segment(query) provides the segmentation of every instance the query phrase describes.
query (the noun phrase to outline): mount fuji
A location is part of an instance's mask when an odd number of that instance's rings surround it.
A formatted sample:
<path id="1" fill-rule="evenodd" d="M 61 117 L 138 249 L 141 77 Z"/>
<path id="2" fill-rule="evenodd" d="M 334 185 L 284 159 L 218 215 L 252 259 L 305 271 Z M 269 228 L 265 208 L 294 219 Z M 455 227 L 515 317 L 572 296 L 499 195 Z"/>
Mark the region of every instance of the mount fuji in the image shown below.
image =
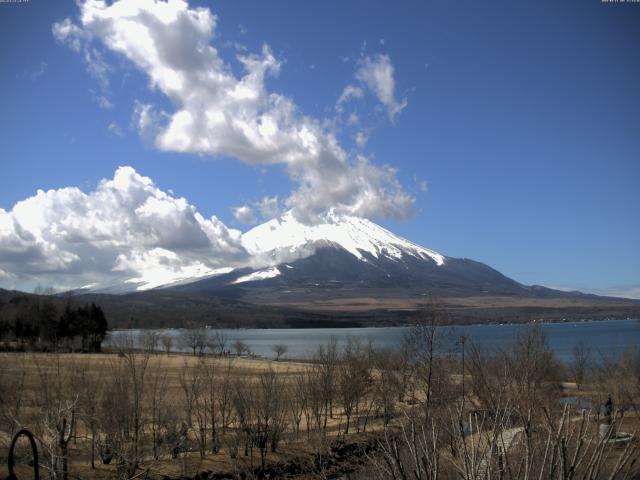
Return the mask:
<path id="1" fill-rule="evenodd" d="M 306 300 L 317 300 L 337 297 L 360 296 L 409 297 L 431 294 L 451 296 L 462 296 L 484 294 L 509 295 L 540 295 L 543 287 L 528 287 L 508 278 L 487 265 L 472 260 L 448 257 L 398 236 L 367 219 L 349 216 L 330 216 L 326 223 L 308 226 L 297 220 L 291 211 L 283 215 L 251 229 L 242 236 L 242 244 L 250 254 L 257 268 L 242 268 L 213 274 L 208 277 L 165 287 L 173 290 L 224 295 L 260 303 L 288 303 Z"/>
<path id="2" fill-rule="evenodd" d="M 135 278 L 120 279 L 108 284 L 74 292 L 85 301 L 96 301 L 102 306 L 114 325 L 127 328 L 150 328 L 173 327 L 198 323 L 230 327 L 329 327 L 394 325 L 414 321 L 431 296 L 436 297 L 454 322 L 511 322 L 541 320 L 623 318 L 640 316 L 640 301 L 561 291 L 539 286 L 527 286 L 509 278 L 487 265 L 469 259 L 449 257 L 411 242 L 363 218 L 333 215 L 323 224 L 305 225 L 289 212 L 254 228 L 242 235 L 241 242 L 251 261 L 244 266 L 171 272 L 163 271 L 161 276 L 147 270 Z"/>

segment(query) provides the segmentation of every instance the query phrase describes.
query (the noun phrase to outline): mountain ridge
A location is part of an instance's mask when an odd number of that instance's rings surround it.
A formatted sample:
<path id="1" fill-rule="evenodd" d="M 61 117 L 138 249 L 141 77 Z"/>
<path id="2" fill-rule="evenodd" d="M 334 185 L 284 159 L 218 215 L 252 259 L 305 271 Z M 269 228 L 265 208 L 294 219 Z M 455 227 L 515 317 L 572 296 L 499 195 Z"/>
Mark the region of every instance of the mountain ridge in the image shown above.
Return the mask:
<path id="1" fill-rule="evenodd" d="M 577 291 L 567 292 L 536 285 L 528 286 L 514 280 L 485 264 L 471 259 L 450 257 L 419 245 L 397 235 L 367 219 L 331 213 L 324 224 L 308 225 L 298 221 L 291 210 L 280 216 L 254 227 L 242 235 L 241 242 L 252 258 L 249 265 L 211 269 L 208 274 L 199 274 L 192 278 L 179 277 L 165 284 L 137 282 L 133 279 L 75 290 L 75 294 L 92 293 L 122 294 L 152 290 L 167 290 L 216 294 L 237 298 L 250 296 L 254 292 L 272 288 L 283 301 L 290 290 L 311 289 L 333 291 L 341 287 L 343 296 L 355 290 L 385 288 L 390 290 L 389 295 L 398 296 L 398 290 L 406 290 L 401 296 L 429 294 L 451 296 L 467 296 L 493 294 L 541 297 L 597 297 Z"/>
<path id="2" fill-rule="evenodd" d="M 387 296 L 398 296 L 431 294 L 451 296 L 465 296 L 481 294 L 540 296 L 554 296 L 581 295 L 527 286 L 509 278 L 487 265 L 470 259 L 449 257 L 409 241 L 366 219 L 346 216 L 332 216 L 326 224 L 306 225 L 298 221 L 290 211 L 282 216 L 255 227 L 242 235 L 242 243 L 257 261 L 270 266 L 263 268 L 244 268 L 166 288 L 182 291 L 223 294 L 235 289 L 237 296 L 248 301 L 270 303 L 286 302 L 289 296 L 305 294 L 317 297 L 338 292 L 342 296 L 353 294 L 360 290 L 381 288 L 388 289 Z"/>
<path id="3" fill-rule="evenodd" d="M 215 325 L 243 327 L 268 327 L 375 326 L 413 323 L 432 297 L 438 298 L 455 323 L 513 322 L 573 319 L 640 318 L 640 301 L 597 296 L 580 292 L 566 292 L 535 285 L 525 285 L 510 278 L 486 264 L 465 258 L 448 257 L 398 236 L 368 220 L 352 217 L 334 217 L 320 225 L 304 225 L 289 213 L 255 227 L 243 235 L 242 242 L 251 255 L 252 263 L 238 267 L 219 268 L 212 274 L 192 279 L 181 279 L 164 285 L 127 283 L 123 286 L 134 291 L 121 291 L 123 284 L 112 284 L 110 292 L 74 291 L 78 301 L 99 301 L 118 326 L 136 327 L 182 326 L 193 321 Z"/>

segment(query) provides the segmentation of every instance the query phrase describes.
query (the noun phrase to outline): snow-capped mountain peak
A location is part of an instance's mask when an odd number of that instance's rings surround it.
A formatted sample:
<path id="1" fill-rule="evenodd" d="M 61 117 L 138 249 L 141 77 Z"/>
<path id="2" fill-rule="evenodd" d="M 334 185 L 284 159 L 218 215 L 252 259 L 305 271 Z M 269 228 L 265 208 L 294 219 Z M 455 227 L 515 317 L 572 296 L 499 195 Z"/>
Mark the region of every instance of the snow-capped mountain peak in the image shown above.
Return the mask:
<path id="1" fill-rule="evenodd" d="M 273 219 L 250 230 L 242 236 L 242 245 L 257 259 L 267 257 L 280 263 L 310 255 L 317 246 L 329 243 L 338 245 L 359 259 L 364 260 L 366 252 L 376 258 L 385 257 L 400 260 L 405 254 L 422 259 L 430 259 L 440 266 L 445 263 L 445 257 L 437 252 L 424 248 L 392 233 L 367 219 L 350 216 L 334 216 L 325 223 L 314 225 L 306 225 L 298 221 L 290 210 L 280 217 Z"/>
<path id="2" fill-rule="evenodd" d="M 411 258 L 426 262 L 436 268 L 444 265 L 449 259 L 434 251 L 424 248 L 398 236 L 370 221 L 359 217 L 334 215 L 323 224 L 307 225 L 297 220 L 291 211 L 279 217 L 257 226 L 242 235 L 241 240 L 250 260 L 247 264 L 214 269 L 203 266 L 177 269 L 164 265 L 147 269 L 134 278 L 118 278 L 109 283 L 88 285 L 78 291 L 86 292 L 121 293 L 182 286 L 197 282 L 209 281 L 213 284 L 244 285 L 290 276 L 292 271 L 300 271 L 288 264 L 312 257 L 320 249 L 326 247 L 337 248 L 355 257 L 354 261 L 369 265 L 385 259 L 401 261 Z"/>

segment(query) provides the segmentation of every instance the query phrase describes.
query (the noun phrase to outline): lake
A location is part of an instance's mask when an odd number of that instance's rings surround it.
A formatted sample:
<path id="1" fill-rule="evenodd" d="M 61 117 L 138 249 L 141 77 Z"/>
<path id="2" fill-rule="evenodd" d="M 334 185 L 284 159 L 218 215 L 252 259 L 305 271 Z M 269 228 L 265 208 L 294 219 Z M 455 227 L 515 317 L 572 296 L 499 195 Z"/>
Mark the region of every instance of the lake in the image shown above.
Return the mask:
<path id="1" fill-rule="evenodd" d="M 221 330 L 228 339 L 227 348 L 236 340 L 242 340 L 254 354 L 265 357 L 274 357 L 272 346 L 276 344 L 285 345 L 288 350 L 284 358 L 310 358 L 320 345 L 327 344 L 334 336 L 342 345 L 347 337 L 355 337 L 364 342 L 372 341 L 376 347 L 390 348 L 397 347 L 410 327 L 382 327 L 380 328 L 330 328 L 308 329 L 227 329 Z M 561 361 L 571 361 L 574 346 L 581 341 L 590 347 L 595 358 L 602 356 L 617 356 L 630 347 L 640 348 L 640 320 L 634 319 L 621 320 L 589 321 L 539 324 L 549 341 L 551 347 Z M 471 342 L 485 349 L 491 350 L 508 346 L 516 334 L 530 325 L 503 324 L 501 325 L 476 325 L 453 327 L 446 327 L 446 349 L 455 354 L 460 350 L 458 339 L 463 335 Z M 129 335 L 139 339 L 144 330 L 119 330 L 110 333 L 104 345 L 113 345 L 121 335 Z M 179 329 L 156 330 L 174 337 L 172 349 L 178 350 Z"/>

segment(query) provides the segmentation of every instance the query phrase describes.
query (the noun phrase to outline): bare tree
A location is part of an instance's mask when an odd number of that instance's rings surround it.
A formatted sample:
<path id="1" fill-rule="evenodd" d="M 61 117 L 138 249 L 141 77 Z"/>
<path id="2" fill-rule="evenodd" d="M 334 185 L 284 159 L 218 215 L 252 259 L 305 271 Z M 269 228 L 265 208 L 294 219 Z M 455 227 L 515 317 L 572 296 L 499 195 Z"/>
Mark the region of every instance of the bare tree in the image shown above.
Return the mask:
<path id="1" fill-rule="evenodd" d="M 403 349 L 406 353 L 410 364 L 416 370 L 414 379 L 424 391 L 424 415 L 428 418 L 433 401 L 434 391 L 437 395 L 445 390 L 435 387 L 438 383 L 443 384 L 448 380 L 440 367 L 444 353 L 443 340 L 449 333 L 446 329 L 440 327 L 449 323 L 448 316 L 442 307 L 437 301 L 430 299 L 427 305 L 419 312 L 418 323 L 409 330 L 403 338 Z"/>
<path id="2" fill-rule="evenodd" d="M 307 403 L 307 408 L 305 411 L 307 418 L 307 431 L 308 435 L 314 430 L 324 436 L 326 432 L 328 413 L 328 391 L 325 373 L 319 365 L 315 364 L 312 369 L 308 369 L 305 373 L 305 384 Z"/>
<path id="3" fill-rule="evenodd" d="M 591 349 L 582 339 L 573 347 L 573 360 L 571 366 L 572 375 L 578 389 L 579 389 L 583 382 L 590 366 L 591 358 Z"/>
<path id="4" fill-rule="evenodd" d="M 184 349 L 191 350 L 194 356 L 198 355 L 202 355 L 207 345 L 207 333 L 204 327 L 192 325 L 188 328 L 182 329 L 179 334 L 179 345 Z"/>
<path id="5" fill-rule="evenodd" d="M 167 355 L 171 354 L 171 350 L 173 342 L 173 338 L 170 334 L 165 334 L 160 336 L 160 342 Z"/>
<path id="6" fill-rule="evenodd" d="M 184 410 L 186 415 L 187 425 L 190 429 L 193 425 L 193 417 L 196 399 L 199 390 L 200 374 L 201 372 L 193 367 L 187 360 L 185 360 L 181 369 L 179 380 L 179 382 L 183 396 L 184 405 Z"/>
<path id="7" fill-rule="evenodd" d="M 339 353 L 338 348 L 337 338 L 333 335 L 326 345 L 320 345 L 314 357 L 314 361 L 317 367 L 322 383 L 322 397 L 326 403 L 324 410 L 328 413 L 328 417 L 325 417 L 325 425 L 328 418 L 333 418 L 333 404 L 335 393 L 335 388 Z"/>
<path id="8" fill-rule="evenodd" d="M 295 435 L 298 437 L 300 432 L 300 426 L 304 412 L 308 412 L 307 406 L 308 392 L 305 382 L 305 376 L 304 372 L 299 372 L 293 376 L 291 381 L 288 386 L 288 393 L 287 397 Z"/>
<path id="9" fill-rule="evenodd" d="M 211 397 L 215 392 L 208 390 L 214 386 L 208 383 L 208 377 L 210 365 L 204 357 L 200 357 L 196 366 L 191 368 L 195 371 L 194 377 L 198 380 L 192 383 L 194 403 L 193 408 L 194 414 L 197 424 L 196 435 L 197 433 L 199 452 L 201 457 L 205 456 L 207 452 L 207 446 L 209 427 L 211 416 Z"/>
<path id="10" fill-rule="evenodd" d="M 258 421 L 258 430 L 264 432 L 272 452 L 276 452 L 283 433 L 286 426 L 286 404 L 284 400 L 284 395 L 285 391 L 282 379 L 275 371 L 269 369 L 269 371 L 261 374 L 259 378 L 259 388 L 257 397 L 258 401 L 257 415 Z M 264 468 L 264 457 L 262 463 Z"/>
<path id="11" fill-rule="evenodd" d="M 156 351 L 159 342 L 160 336 L 156 331 L 151 330 L 147 330 L 143 332 L 143 333 L 140 339 L 140 343 L 143 350 L 152 354 Z"/>
<path id="12" fill-rule="evenodd" d="M 636 347 L 629 347 L 619 355 L 605 354 L 601 354 L 597 366 L 593 366 L 594 376 L 598 387 L 595 397 L 596 403 L 603 404 L 607 394 L 609 394 L 620 402 L 631 406 L 636 413 L 640 413 L 640 408 L 637 404 L 637 399 L 640 398 L 640 350 Z"/>
<path id="13" fill-rule="evenodd" d="M 41 389 L 39 399 L 41 403 L 38 407 L 42 412 L 39 436 L 49 464 L 49 471 L 51 478 L 67 480 L 69 476 L 69 443 L 74 437 L 76 418 L 78 407 L 78 395 L 71 387 L 75 382 L 75 371 L 63 365 L 58 354 L 46 364 L 34 359 L 38 374 Z"/>
<path id="14" fill-rule="evenodd" d="M 158 364 L 154 370 L 151 377 L 150 390 L 148 397 L 148 410 L 150 417 L 150 423 L 152 442 L 152 451 L 153 457 L 156 461 L 160 456 L 160 446 L 162 445 L 165 432 L 170 429 L 169 425 L 171 416 L 170 414 L 171 410 L 166 396 L 167 376 L 167 372 Z"/>
<path id="15" fill-rule="evenodd" d="M 253 449 L 255 445 L 254 437 L 255 433 L 255 411 L 253 403 L 254 399 L 252 390 L 256 387 L 251 382 L 241 381 L 238 377 L 234 378 L 232 400 L 237 421 L 238 429 L 243 438 L 244 446 L 244 456 L 250 456 L 251 468 L 253 470 Z M 241 442 L 238 437 L 238 444 Z"/>
<path id="16" fill-rule="evenodd" d="M 234 404 L 240 426 L 245 435 L 245 453 L 252 455 L 253 447 L 259 449 L 261 465 L 264 469 L 268 449 L 276 452 L 286 425 L 286 402 L 284 398 L 285 389 L 281 379 L 272 369 L 259 375 L 256 381 L 249 383 L 236 381 L 234 399 Z"/>
<path id="17" fill-rule="evenodd" d="M 560 367 L 544 333 L 539 326 L 525 327 L 518 332 L 511 346 L 505 353 L 505 359 L 511 372 L 512 381 L 510 385 L 512 389 L 510 399 L 516 410 L 523 417 L 528 416 L 528 412 L 533 411 L 536 406 L 548 404 L 554 401 L 558 396 L 560 386 L 557 380 Z"/>
<path id="18" fill-rule="evenodd" d="M 400 379 L 396 372 L 396 365 L 394 362 L 394 355 L 390 352 L 382 350 L 377 352 L 374 358 L 374 365 L 378 374 L 378 378 L 374 385 L 373 392 L 375 399 L 378 412 L 382 415 L 385 427 L 389 423 L 396 413 L 397 400 L 400 387 L 398 379 Z"/>
<path id="19" fill-rule="evenodd" d="M 25 385 L 27 368 L 31 357 L 26 355 L 20 357 L 20 367 L 14 370 L 7 368 L 6 362 L 0 360 L 0 429 L 9 433 L 10 439 L 16 431 L 16 428 L 23 424 L 21 420 L 25 405 Z"/>
<path id="20" fill-rule="evenodd" d="M 239 339 L 238 339 L 233 342 L 232 347 L 235 352 L 236 356 L 241 356 L 247 352 L 249 351 L 249 349 L 246 343 Z"/>
<path id="21" fill-rule="evenodd" d="M 490 352 L 471 342 L 467 359 L 467 367 L 470 373 L 469 377 L 471 382 L 471 390 L 481 408 L 494 412 L 498 410 L 501 400 L 505 393 L 511 385 L 512 381 L 511 364 L 507 362 L 505 353 L 500 351 L 496 352 Z"/>
<path id="22" fill-rule="evenodd" d="M 117 478 L 128 478 L 129 468 L 132 452 L 131 444 L 133 421 L 133 414 L 132 410 L 133 400 L 129 382 L 129 373 L 123 359 L 119 357 L 110 359 L 107 369 L 103 377 L 104 385 L 103 394 L 99 401 L 98 414 L 100 429 L 103 434 L 98 446 L 101 459 L 104 464 L 110 464 L 115 457 Z"/>
<path id="23" fill-rule="evenodd" d="M 125 386 L 129 391 L 131 395 L 130 411 L 131 427 L 129 440 L 126 451 L 123 456 L 126 474 L 132 477 L 139 465 L 141 457 L 140 452 L 142 447 L 141 440 L 144 430 L 142 409 L 145 390 L 145 376 L 149 360 L 150 351 L 145 351 L 142 353 L 137 352 L 133 347 L 134 343 L 132 337 L 122 336 L 118 347 L 119 357 L 122 361 L 127 382 Z"/>
<path id="24" fill-rule="evenodd" d="M 225 350 L 228 340 L 227 336 L 223 332 L 219 330 L 214 330 L 213 334 L 209 334 L 207 338 L 207 349 L 217 356 L 221 356 L 224 354 Z"/>
<path id="25" fill-rule="evenodd" d="M 228 427 L 232 422 L 232 405 L 233 386 L 232 382 L 235 377 L 233 369 L 233 359 L 229 358 L 227 361 L 222 373 L 222 377 L 220 380 L 218 387 L 218 393 L 216 396 L 218 405 L 217 407 L 217 411 L 220 416 L 220 421 L 223 435 L 225 434 Z"/>
<path id="26" fill-rule="evenodd" d="M 96 442 L 99 436 L 99 398 L 101 397 L 104 385 L 101 378 L 85 368 L 79 370 L 78 377 L 75 382 L 76 388 L 79 395 L 78 413 L 76 418 L 84 423 L 87 433 L 91 435 L 91 450 L 90 454 L 91 462 L 91 468 L 95 470 L 96 448 Z"/>
<path id="27" fill-rule="evenodd" d="M 219 449 L 219 443 L 218 420 L 219 416 L 218 409 L 219 402 L 218 401 L 220 387 L 223 382 L 220 382 L 217 373 L 216 362 L 208 359 L 202 359 L 199 363 L 199 367 L 202 371 L 202 375 L 204 379 L 204 407 L 209 416 L 209 420 L 211 433 L 211 452 L 215 454 Z"/>
<path id="28" fill-rule="evenodd" d="M 75 409 L 75 403 L 71 401 L 62 406 L 62 410 L 58 411 L 56 417 L 56 424 L 48 424 L 49 434 L 51 436 L 55 435 L 58 452 L 56 456 L 59 460 L 59 464 L 55 470 L 61 473 L 62 480 L 68 480 L 69 476 L 69 443 L 73 437 L 75 429 L 76 416 Z M 52 416 L 47 419 L 52 420 Z"/>
<path id="29" fill-rule="evenodd" d="M 348 434 L 353 414 L 358 412 L 360 401 L 366 394 L 371 383 L 371 365 L 368 353 L 364 349 L 358 340 L 353 337 L 348 337 L 344 353 L 338 366 L 337 381 L 337 387 L 338 399 L 341 405 L 346 418 L 346 423 L 344 433 Z"/>
<path id="30" fill-rule="evenodd" d="M 398 434 L 387 428 L 379 445 L 379 455 L 369 456 L 373 466 L 373 477 L 381 480 L 394 479 L 436 480 L 440 478 L 483 479 L 497 478 L 506 480 L 546 478 L 550 480 L 634 478 L 638 473 L 637 465 L 638 445 L 630 442 L 616 451 L 615 443 L 609 442 L 610 436 L 599 436 L 597 430 L 591 426 L 589 414 L 584 413 L 576 419 L 569 408 L 565 408 L 556 418 L 548 417 L 546 422 L 533 428 L 525 421 L 511 426 L 511 405 L 504 402 L 491 418 L 476 413 L 469 415 L 468 425 L 472 428 L 468 435 L 462 427 L 461 409 L 450 415 L 449 424 L 461 427 L 453 429 L 454 443 L 460 447 L 450 455 L 443 448 L 443 431 L 433 420 L 427 424 L 412 417 L 402 424 Z"/>
<path id="31" fill-rule="evenodd" d="M 271 348 L 271 349 L 274 353 L 276 356 L 276 361 L 279 361 L 281 357 L 282 356 L 288 352 L 288 348 L 286 345 L 280 344 L 274 344 Z"/>

